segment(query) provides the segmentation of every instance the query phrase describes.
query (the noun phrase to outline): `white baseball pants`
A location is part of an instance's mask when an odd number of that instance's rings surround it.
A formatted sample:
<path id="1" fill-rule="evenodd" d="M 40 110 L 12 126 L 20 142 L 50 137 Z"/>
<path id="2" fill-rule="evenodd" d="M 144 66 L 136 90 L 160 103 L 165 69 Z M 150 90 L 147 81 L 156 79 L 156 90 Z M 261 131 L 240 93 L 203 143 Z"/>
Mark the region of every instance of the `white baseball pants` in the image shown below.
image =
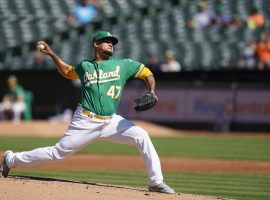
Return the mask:
<path id="1" fill-rule="evenodd" d="M 163 177 L 159 158 L 148 134 L 145 130 L 120 116 L 121 115 L 113 115 L 111 119 L 106 120 L 94 119 L 82 114 L 82 108 L 78 105 L 68 129 L 58 143 L 54 146 L 34 149 L 35 150 L 9 154 L 7 155 L 6 160 L 7 164 L 10 168 L 18 166 L 31 166 L 63 159 L 71 155 L 85 146 L 99 139 L 136 146 L 138 149 L 146 167 L 149 179 L 149 185 L 153 186 L 163 182 Z"/>

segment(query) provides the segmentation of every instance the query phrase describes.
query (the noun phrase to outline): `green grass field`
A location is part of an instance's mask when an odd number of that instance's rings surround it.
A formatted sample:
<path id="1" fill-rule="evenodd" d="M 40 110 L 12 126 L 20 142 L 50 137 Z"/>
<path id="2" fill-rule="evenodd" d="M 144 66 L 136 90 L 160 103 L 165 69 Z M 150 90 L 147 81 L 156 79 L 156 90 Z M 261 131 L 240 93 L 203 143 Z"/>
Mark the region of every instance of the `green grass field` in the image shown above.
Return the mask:
<path id="1" fill-rule="evenodd" d="M 160 156 L 175 156 L 201 158 L 213 158 L 222 159 L 270 161 L 270 137 L 249 137 L 241 136 L 237 137 L 233 136 L 221 136 L 216 137 L 206 136 L 189 136 L 169 138 L 151 138 Z M 270 199 L 270 174 L 254 174 L 232 173 L 192 173 L 166 172 L 165 170 L 164 175 L 165 179 L 177 192 L 216 196 L 237 199 L 261 199 L 263 200 Z M 47 177 L 61 179 L 91 182 L 92 183 L 102 183 L 132 186 L 143 188 L 147 188 L 147 177 L 145 171 L 136 171 L 132 170 L 128 171 L 63 171 L 13 171 L 10 175 L 23 175 L 41 177 Z M 54 145 L 58 140 L 57 138 L 11 137 L 6 137 L 0 136 L 0 150 L 3 151 L 9 149 L 16 151 L 29 150 L 38 147 Z M 128 146 L 101 141 L 83 148 L 79 153 L 111 154 L 122 154 L 131 155 L 138 154 L 137 149 Z"/>

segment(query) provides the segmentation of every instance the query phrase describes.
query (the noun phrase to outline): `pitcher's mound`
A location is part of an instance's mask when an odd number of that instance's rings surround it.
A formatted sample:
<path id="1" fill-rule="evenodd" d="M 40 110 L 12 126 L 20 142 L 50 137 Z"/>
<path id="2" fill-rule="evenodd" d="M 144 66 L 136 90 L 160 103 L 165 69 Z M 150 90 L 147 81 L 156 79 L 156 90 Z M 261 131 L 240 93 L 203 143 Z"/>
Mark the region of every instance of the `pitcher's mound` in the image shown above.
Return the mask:
<path id="1" fill-rule="evenodd" d="M 0 179 L 0 189 L 1 199 L 6 200 L 16 199 L 25 200 L 33 199 L 46 200 L 64 200 L 71 199 L 90 200 L 88 199 L 97 200 L 155 200 L 162 200 L 167 199 L 174 200 L 178 199 L 185 200 L 204 200 L 221 199 L 219 198 L 209 197 L 196 195 L 186 194 L 165 194 L 155 193 L 149 192 L 145 190 L 120 186 L 116 186 L 100 184 L 83 183 L 70 181 L 51 179 L 36 178 L 24 177 L 10 177 L 5 179 L 3 178 Z"/>

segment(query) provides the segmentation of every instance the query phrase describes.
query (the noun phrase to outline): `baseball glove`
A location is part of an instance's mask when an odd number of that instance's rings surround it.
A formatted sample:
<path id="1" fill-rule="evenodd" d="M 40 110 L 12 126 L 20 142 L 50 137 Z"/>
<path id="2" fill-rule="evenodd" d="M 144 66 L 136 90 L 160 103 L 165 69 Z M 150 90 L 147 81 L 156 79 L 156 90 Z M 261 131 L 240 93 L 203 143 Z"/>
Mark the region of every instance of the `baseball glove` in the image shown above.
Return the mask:
<path id="1" fill-rule="evenodd" d="M 144 111 L 152 108 L 157 103 L 157 99 L 152 93 L 148 92 L 136 98 L 135 103 L 136 101 L 136 106 L 133 108 L 138 112 Z"/>

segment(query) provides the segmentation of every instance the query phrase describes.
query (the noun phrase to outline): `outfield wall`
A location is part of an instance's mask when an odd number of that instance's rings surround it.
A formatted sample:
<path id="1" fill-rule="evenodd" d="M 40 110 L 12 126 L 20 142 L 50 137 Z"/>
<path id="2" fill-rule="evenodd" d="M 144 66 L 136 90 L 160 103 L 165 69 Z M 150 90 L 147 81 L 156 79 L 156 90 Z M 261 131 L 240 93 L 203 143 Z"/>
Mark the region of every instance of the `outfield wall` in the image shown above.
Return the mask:
<path id="1" fill-rule="evenodd" d="M 270 94 L 268 90 L 262 90 L 258 91 L 252 90 L 247 91 L 241 90 L 237 91 L 229 90 L 215 90 L 208 89 L 204 90 L 192 89 L 181 89 L 177 88 L 173 89 L 167 89 L 158 89 L 157 92 L 159 99 L 157 106 L 150 110 L 139 115 L 141 119 L 152 120 L 163 122 L 169 121 L 172 122 L 186 121 L 193 122 L 215 122 L 221 120 L 250 123 L 261 123 L 270 124 Z M 134 111 L 132 100 L 139 94 L 132 88 L 127 88 L 119 110 L 128 117 L 137 118 L 138 114 Z"/>
<path id="2" fill-rule="evenodd" d="M 142 120 L 146 120 L 153 121 L 165 124 L 167 123 L 183 125 L 186 124 L 194 124 L 208 125 L 208 127 L 213 127 L 213 129 L 221 129 L 228 130 L 238 124 L 253 124 L 255 130 L 256 125 L 261 126 L 261 128 L 266 129 L 270 123 L 270 91 L 266 89 L 250 90 L 241 89 L 209 88 L 198 88 L 190 86 L 189 88 L 183 87 L 183 88 L 179 87 L 164 87 L 157 89 L 157 93 L 159 100 L 157 106 L 150 110 L 139 114 L 134 111 L 133 107 L 134 105 L 133 101 L 139 93 L 143 93 L 143 91 L 139 92 L 132 87 L 126 88 L 125 94 L 120 105 L 120 113 L 129 118 L 136 118 Z"/>

